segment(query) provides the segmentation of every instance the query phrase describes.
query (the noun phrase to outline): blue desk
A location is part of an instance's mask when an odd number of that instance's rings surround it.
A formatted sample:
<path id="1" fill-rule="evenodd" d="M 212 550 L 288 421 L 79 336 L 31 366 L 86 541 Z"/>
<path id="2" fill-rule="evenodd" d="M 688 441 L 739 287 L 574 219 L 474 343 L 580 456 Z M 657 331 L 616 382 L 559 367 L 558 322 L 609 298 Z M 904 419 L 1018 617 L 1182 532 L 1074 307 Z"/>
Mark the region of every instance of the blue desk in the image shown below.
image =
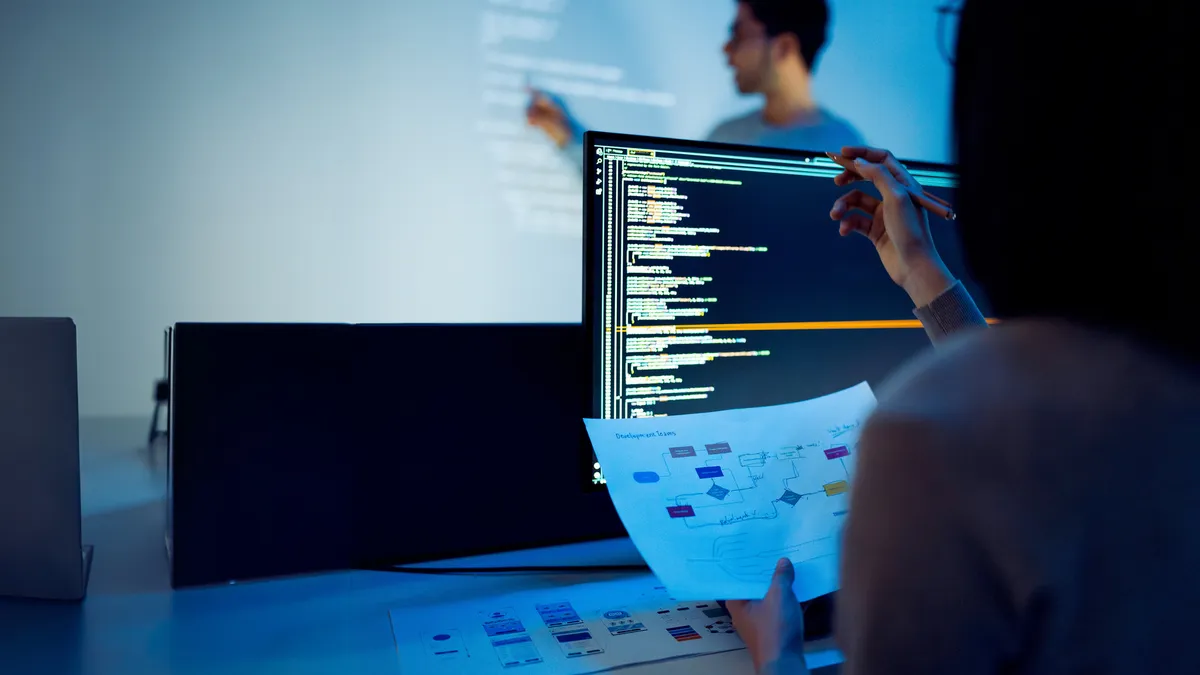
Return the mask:
<path id="1" fill-rule="evenodd" d="M 390 608 L 470 599 L 495 594 L 618 578 L 618 574 L 582 574 L 471 576 L 437 576 L 372 572 L 343 572 L 172 592 L 163 545 L 163 472 L 145 453 L 123 443 L 85 445 L 83 456 L 84 537 L 96 547 L 88 600 L 79 606 L 0 600 L 0 673 L 7 675 L 140 675 L 359 674 L 406 675 L 396 655 L 388 614 Z M 485 565 L 620 564 L 638 561 L 629 540 L 614 540 L 556 548 L 502 554 L 452 563 Z M 747 652 L 742 651 L 625 670 L 633 675 L 694 675 L 705 673 L 752 673 Z M 813 645 L 822 663 L 839 660 L 831 645 Z"/>

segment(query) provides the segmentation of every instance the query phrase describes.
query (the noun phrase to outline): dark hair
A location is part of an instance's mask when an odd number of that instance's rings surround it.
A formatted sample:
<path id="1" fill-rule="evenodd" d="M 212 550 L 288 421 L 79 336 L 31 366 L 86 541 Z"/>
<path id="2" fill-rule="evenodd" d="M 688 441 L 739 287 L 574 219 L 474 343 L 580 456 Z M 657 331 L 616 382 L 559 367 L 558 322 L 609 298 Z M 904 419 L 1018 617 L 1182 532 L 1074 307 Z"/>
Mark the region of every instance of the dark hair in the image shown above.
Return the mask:
<path id="1" fill-rule="evenodd" d="M 1157 0 L 1122 5 L 1120 12 L 1098 12 L 1086 5 L 1055 0 L 968 0 L 961 16 L 954 76 L 954 141 L 961 182 L 958 197 L 960 231 L 966 264 L 1000 318 L 1054 317 L 1132 336 L 1144 343 L 1195 360 L 1200 354 L 1200 340 L 1192 335 L 1184 314 L 1196 305 L 1200 263 L 1194 204 L 1189 204 L 1190 186 L 1177 184 L 1191 173 L 1192 158 L 1184 156 L 1184 67 L 1181 11 L 1160 7 Z"/>
<path id="2" fill-rule="evenodd" d="M 739 0 L 749 8 L 757 20 L 763 23 L 768 36 L 775 37 L 787 33 L 793 34 L 798 38 L 801 56 L 808 71 L 813 71 L 818 56 L 826 42 L 829 17 L 829 10 L 825 0 Z"/>

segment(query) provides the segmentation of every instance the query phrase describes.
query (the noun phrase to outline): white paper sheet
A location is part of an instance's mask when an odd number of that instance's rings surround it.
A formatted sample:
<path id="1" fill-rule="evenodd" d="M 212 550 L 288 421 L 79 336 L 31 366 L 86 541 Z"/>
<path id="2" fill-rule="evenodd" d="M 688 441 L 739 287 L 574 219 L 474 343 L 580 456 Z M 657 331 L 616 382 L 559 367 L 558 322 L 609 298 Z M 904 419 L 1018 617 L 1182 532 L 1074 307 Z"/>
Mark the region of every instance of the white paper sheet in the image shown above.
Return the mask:
<path id="1" fill-rule="evenodd" d="M 840 531 L 846 512 L 860 425 L 875 406 L 875 398 L 867 382 L 817 399 L 783 405 L 654 418 L 584 420 L 613 502 L 631 538 L 653 571 L 675 598 L 712 597 L 727 599 L 757 599 L 765 596 L 777 559 L 787 556 L 796 566 L 795 594 L 802 601 L 836 590 Z"/>
<path id="2" fill-rule="evenodd" d="M 392 609 L 390 615 L 403 675 L 446 673 L 469 675 L 510 672 L 532 675 L 583 675 L 636 664 L 744 649 L 745 645 L 733 629 L 731 617 L 714 601 L 681 603 L 672 598 L 651 574 L 626 579 L 523 592 L 466 602 L 430 606 Z"/>

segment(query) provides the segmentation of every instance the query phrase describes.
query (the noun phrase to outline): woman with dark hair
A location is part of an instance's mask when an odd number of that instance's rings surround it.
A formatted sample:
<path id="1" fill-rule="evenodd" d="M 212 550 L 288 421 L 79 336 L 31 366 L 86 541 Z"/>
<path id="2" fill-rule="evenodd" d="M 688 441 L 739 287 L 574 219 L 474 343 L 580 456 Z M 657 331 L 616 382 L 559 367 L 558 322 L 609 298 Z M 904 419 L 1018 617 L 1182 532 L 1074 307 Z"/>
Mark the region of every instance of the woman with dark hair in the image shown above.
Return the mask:
<path id="1" fill-rule="evenodd" d="M 869 180 L 880 197 L 852 190 L 830 212 L 845 234 L 867 235 L 894 279 L 909 291 L 927 328 L 940 345 L 904 368 L 879 392 L 879 405 L 860 437 L 858 469 L 844 541 L 836 626 L 846 674 L 1137 673 L 1200 673 L 1200 652 L 1192 642 L 1200 601 L 1200 344 L 1181 312 L 1197 298 L 1197 274 L 1188 268 L 1195 240 L 1186 196 L 1168 186 L 1184 145 L 1181 5 L 1146 1 L 1109 8 L 1043 0 L 968 0 L 961 17 L 954 81 L 955 147 L 961 176 L 958 211 L 966 263 L 1002 322 L 986 331 L 971 299 L 940 263 L 923 213 L 908 195 L 909 174 L 886 151 L 845 147 L 857 170 L 838 176 L 838 184 Z M 804 673 L 802 615 L 792 593 L 790 564 L 783 560 L 764 600 L 728 604 L 760 673 Z"/>

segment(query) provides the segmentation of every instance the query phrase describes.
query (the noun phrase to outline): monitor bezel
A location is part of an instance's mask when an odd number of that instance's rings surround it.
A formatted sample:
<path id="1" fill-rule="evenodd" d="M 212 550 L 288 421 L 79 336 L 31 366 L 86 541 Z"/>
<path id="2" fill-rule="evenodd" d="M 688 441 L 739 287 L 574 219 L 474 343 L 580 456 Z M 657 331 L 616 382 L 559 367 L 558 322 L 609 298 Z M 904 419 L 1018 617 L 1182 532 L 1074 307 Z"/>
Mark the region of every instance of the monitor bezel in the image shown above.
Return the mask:
<path id="1" fill-rule="evenodd" d="M 597 225 L 593 205 L 594 193 L 584 181 L 581 189 L 583 202 L 583 247 L 582 324 L 585 334 L 586 383 L 589 388 L 589 407 L 584 417 L 594 419 L 600 416 L 601 402 L 597 393 L 598 388 L 595 379 L 595 356 L 599 347 L 594 328 L 594 309 L 598 300 L 597 275 L 591 261 Z M 704 149 L 728 152 L 748 152 L 776 156 L 785 159 L 825 158 L 823 152 L 663 137 L 588 130 L 583 135 L 582 175 L 587 177 L 596 145 L 642 143 L 674 145 L 689 149 Z M 903 166 L 926 170 L 950 172 L 958 177 L 957 167 L 951 164 L 896 158 Z M 606 489 L 604 485 L 593 483 L 592 466 L 597 459 L 589 440 L 585 445 L 586 487 L 595 491 Z"/>

